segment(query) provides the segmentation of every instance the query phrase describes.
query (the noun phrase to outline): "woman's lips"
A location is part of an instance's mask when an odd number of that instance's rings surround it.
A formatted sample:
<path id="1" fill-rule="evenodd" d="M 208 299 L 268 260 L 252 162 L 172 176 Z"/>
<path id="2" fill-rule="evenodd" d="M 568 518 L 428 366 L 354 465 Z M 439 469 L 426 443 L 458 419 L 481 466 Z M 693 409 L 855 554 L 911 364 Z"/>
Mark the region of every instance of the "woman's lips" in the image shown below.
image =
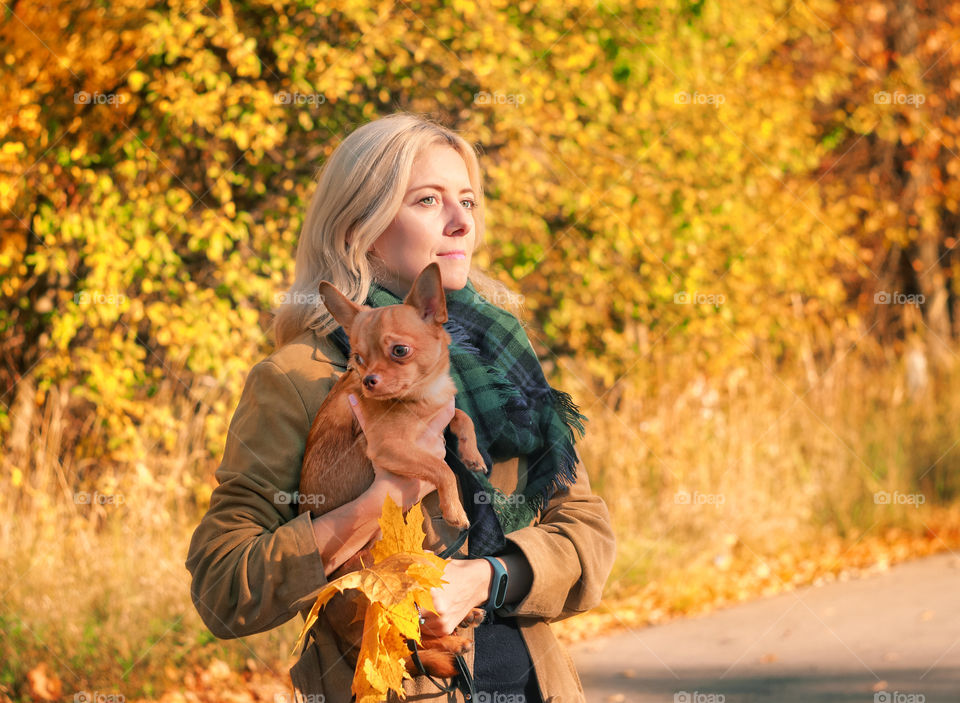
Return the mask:
<path id="1" fill-rule="evenodd" d="M 462 251 L 452 251 L 454 252 L 449 252 L 441 254 L 438 254 L 438 256 L 446 258 L 457 259 L 465 259 L 465 253 Z"/>

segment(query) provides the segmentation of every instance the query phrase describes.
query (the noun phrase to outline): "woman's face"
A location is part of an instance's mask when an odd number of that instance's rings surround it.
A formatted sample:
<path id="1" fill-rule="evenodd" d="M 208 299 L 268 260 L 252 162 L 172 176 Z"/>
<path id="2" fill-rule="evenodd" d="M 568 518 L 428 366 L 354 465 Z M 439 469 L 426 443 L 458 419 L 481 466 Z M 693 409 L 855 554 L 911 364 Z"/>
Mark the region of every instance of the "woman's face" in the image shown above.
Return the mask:
<path id="1" fill-rule="evenodd" d="M 425 149 L 414 161 L 409 184 L 400 208 L 393 221 L 374 243 L 370 250 L 378 260 L 375 265 L 387 274 L 381 282 L 390 291 L 402 298 L 406 296 L 418 274 L 434 260 L 439 264 L 443 286 L 446 290 L 457 290 L 466 286 L 475 240 L 475 222 L 473 212 L 475 197 L 464 161 L 457 151 L 448 146 L 435 145 Z"/>

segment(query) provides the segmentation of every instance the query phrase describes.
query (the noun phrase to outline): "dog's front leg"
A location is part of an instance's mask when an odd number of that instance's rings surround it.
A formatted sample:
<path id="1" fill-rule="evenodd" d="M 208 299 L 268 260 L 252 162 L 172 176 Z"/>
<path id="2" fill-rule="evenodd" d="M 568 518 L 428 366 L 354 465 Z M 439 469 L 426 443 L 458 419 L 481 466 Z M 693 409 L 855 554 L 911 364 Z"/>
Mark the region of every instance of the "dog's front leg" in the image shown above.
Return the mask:
<path id="1" fill-rule="evenodd" d="M 368 451 L 368 455 L 375 466 L 401 476 L 407 476 L 428 481 L 437 488 L 441 513 L 448 524 L 461 529 L 469 528 L 469 521 L 460 501 L 456 479 L 452 470 L 445 462 L 430 454 L 410 447 L 406 442 L 401 447 L 382 442 L 374 451 Z"/>
<path id="2" fill-rule="evenodd" d="M 449 425 L 450 430 L 458 438 L 458 452 L 462 461 L 467 468 L 476 472 L 486 472 L 486 466 L 477 446 L 475 428 L 474 424 L 469 416 L 465 412 L 457 408 Z"/>

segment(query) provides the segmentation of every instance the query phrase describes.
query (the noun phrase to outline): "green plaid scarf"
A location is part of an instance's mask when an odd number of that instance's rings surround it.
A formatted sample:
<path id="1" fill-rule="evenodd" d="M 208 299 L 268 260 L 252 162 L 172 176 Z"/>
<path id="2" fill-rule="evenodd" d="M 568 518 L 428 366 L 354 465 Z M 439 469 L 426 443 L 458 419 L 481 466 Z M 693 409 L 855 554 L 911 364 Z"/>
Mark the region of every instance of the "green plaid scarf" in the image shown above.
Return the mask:
<path id="1" fill-rule="evenodd" d="M 527 456 L 527 480 L 522 489 L 509 496 L 494 488 L 485 474 L 469 471 L 458 458 L 455 436 L 447 432 L 447 462 L 460 478 L 465 506 L 471 521 L 469 551 L 471 556 L 500 553 L 505 545 L 505 534 L 530 524 L 553 494 L 576 481 L 575 427 L 582 438 L 585 418 L 567 393 L 551 388 L 518 318 L 485 300 L 469 281 L 463 289 L 446 292 L 448 322 L 443 325 L 450 336 L 450 371 L 457 388 L 456 405 L 474 421 L 478 447 L 489 469 L 496 462 L 520 456 Z M 372 307 L 400 304 L 404 301 L 374 282 L 365 303 Z M 341 327 L 330 335 L 349 358 L 349 340 Z"/>

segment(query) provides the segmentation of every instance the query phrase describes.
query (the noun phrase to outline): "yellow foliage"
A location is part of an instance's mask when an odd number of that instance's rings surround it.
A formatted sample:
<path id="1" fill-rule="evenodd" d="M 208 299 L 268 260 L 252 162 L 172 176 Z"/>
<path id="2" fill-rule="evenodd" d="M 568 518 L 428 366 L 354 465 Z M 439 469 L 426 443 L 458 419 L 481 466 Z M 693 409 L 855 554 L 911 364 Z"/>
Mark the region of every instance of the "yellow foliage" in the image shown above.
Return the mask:
<path id="1" fill-rule="evenodd" d="M 166 377 L 187 388 L 214 380 L 228 410 L 205 424 L 206 444 L 221 448 L 245 372 L 270 350 L 261 327 L 293 273 L 295 248 L 317 168 L 350 128 L 398 108 L 436 115 L 482 148 L 489 238 L 476 259 L 518 287 L 543 349 L 588 370 L 583 391 L 604 395 L 614 381 L 649 373 L 726 373 L 731 364 L 760 357 L 774 364 L 796 362 L 839 339 L 861 339 L 878 317 L 869 291 L 889 265 L 902 290 L 923 289 L 958 296 L 950 232 L 960 193 L 957 178 L 956 57 L 943 49 L 960 38 L 957 22 L 923 15 L 912 56 L 890 64 L 881 35 L 896 29 L 895 17 L 867 18 L 872 6 L 822 0 L 798 5 L 747 3 L 732 14 L 711 3 L 597 3 L 423 2 L 415 10 L 388 2 L 224 3 L 217 16 L 178 1 L 169 7 L 119 0 L 104 14 L 96 4 L 55 0 L 41 5 L 19 3 L 1 30 L 4 90 L 0 95 L 0 291 L 12 303 L 0 318 L 5 383 L 24 375 L 84 387 L 85 410 L 97 427 L 120 426 L 149 442 L 163 442 L 148 378 Z M 907 186 L 918 194 L 909 203 L 899 197 Z"/>
<path id="2" fill-rule="evenodd" d="M 418 607 L 432 611 L 433 605 L 430 589 L 441 585 L 445 561 L 423 550 L 424 533 L 422 528 L 423 514 L 419 503 L 409 510 L 405 518 L 400 507 L 387 495 L 379 522 L 382 535 L 372 548 L 373 564 L 328 583 L 321 591 L 305 622 L 294 649 L 299 650 L 310 629 L 316 622 L 322 607 L 335 595 L 349 589 L 357 589 L 365 596 L 364 629 L 352 690 L 357 697 L 357 703 L 375 703 L 384 699 L 389 689 L 402 694 L 402 679 L 409 676 L 403 662 L 409 651 L 405 640 L 410 639 L 420 642 Z"/>

